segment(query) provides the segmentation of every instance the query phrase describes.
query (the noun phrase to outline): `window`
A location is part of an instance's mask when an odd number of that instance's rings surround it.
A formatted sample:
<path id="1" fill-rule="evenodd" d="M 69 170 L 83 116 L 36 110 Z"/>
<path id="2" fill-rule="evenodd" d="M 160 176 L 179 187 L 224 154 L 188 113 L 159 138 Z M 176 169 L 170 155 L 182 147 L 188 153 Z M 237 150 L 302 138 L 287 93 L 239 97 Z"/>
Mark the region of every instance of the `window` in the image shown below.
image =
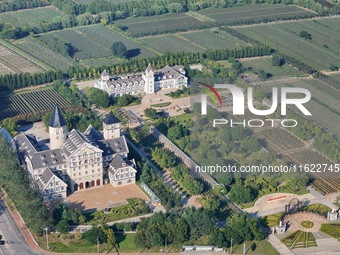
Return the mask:
<path id="1" fill-rule="evenodd" d="M 78 175 L 79 175 L 80 177 L 81 173 L 80 171 Z"/>
<path id="2" fill-rule="evenodd" d="M 88 173 L 86 170 L 85 172 L 86 176 Z"/>
<path id="3" fill-rule="evenodd" d="M 94 173 L 94 170 L 92 170 L 92 173 Z"/>

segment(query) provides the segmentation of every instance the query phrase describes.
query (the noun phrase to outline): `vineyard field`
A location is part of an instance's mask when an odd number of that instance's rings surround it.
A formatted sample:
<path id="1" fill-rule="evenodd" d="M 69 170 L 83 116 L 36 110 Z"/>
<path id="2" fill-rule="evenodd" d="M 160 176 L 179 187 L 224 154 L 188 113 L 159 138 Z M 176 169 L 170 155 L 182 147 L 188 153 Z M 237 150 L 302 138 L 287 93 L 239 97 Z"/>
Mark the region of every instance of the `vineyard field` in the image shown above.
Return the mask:
<path id="1" fill-rule="evenodd" d="M 138 39 L 138 40 L 161 52 L 171 52 L 173 53 L 182 51 L 189 52 L 200 52 L 208 50 L 221 49 L 232 49 L 238 47 L 247 46 L 246 43 L 238 39 L 223 31 L 214 29 L 216 30 L 203 30 L 172 34 L 144 37 Z"/>
<path id="2" fill-rule="evenodd" d="M 9 47 L 8 46 L 9 43 L 4 41 L 0 40 L 0 74 L 2 75 L 7 74 L 24 72 L 33 73 L 42 72 L 46 70 L 42 67 L 43 66 L 38 65 L 30 59 Z"/>
<path id="3" fill-rule="evenodd" d="M 340 24 L 340 19 L 339 17 L 316 20 L 307 20 L 274 24 L 259 25 L 248 27 L 241 27 L 237 28 L 238 31 L 278 50 L 283 53 L 291 56 L 309 65 L 318 70 L 329 69 L 330 65 L 340 65 L 340 34 L 336 31 Z M 300 37 L 300 31 L 306 31 L 311 35 L 311 39 L 309 40 Z"/>
<path id="4" fill-rule="evenodd" d="M 173 14 L 168 14 L 160 15 L 145 17 L 140 17 L 118 20 L 114 23 L 119 26 L 124 30 L 126 30 L 129 34 L 133 35 L 141 33 L 162 31 L 163 32 L 176 28 L 191 27 L 201 23 L 200 21 L 194 18 L 183 13 L 175 13 Z"/>
<path id="5" fill-rule="evenodd" d="M 184 40 L 178 36 L 174 35 L 164 35 L 160 36 L 148 37 L 140 39 L 142 42 L 157 50 L 161 52 L 169 52 L 173 53 L 182 51 L 191 52 L 195 52 L 204 51 L 204 48 L 194 44 L 188 41 Z"/>
<path id="6" fill-rule="evenodd" d="M 70 107 L 70 103 L 66 100 L 53 89 L 42 89 L 44 90 L 31 91 L 13 94 L 8 96 L 4 96 L 0 97 L 0 120 L 4 119 L 8 117 L 13 117 L 19 115 L 32 113 L 37 112 L 53 110 L 53 107 L 57 104 L 62 108 Z"/>
<path id="7" fill-rule="evenodd" d="M 77 67 L 78 65 L 75 61 L 70 58 L 65 57 L 53 51 L 48 48 L 38 40 L 35 39 L 30 37 L 26 37 L 26 38 L 19 40 L 15 41 L 14 44 L 22 50 L 35 57 L 41 61 L 47 64 L 56 69 L 61 69 L 59 70 L 67 71 L 69 67 L 73 66 Z"/>
<path id="8" fill-rule="evenodd" d="M 16 11 L 12 12 L 0 13 L 0 21 L 3 22 L 7 22 L 11 24 L 16 27 L 22 28 L 29 27 L 38 27 L 42 25 L 43 24 L 49 23 L 54 19 L 59 17 L 61 18 L 66 16 L 68 16 L 54 7 L 41 7 L 43 8 L 38 8 L 26 10 Z"/>
<path id="9" fill-rule="evenodd" d="M 273 86 L 278 87 L 299 87 L 308 89 L 311 92 L 312 98 L 309 102 L 305 104 L 306 108 L 311 112 L 312 116 L 307 117 L 314 121 L 319 125 L 323 127 L 334 134 L 340 136 L 340 102 L 338 99 L 340 96 L 340 91 L 339 91 L 316 79 L 306 78 L 302 78 L 298 79 L 290 79 L 284 82 L 272 82 L 261 85 L 269 89 Z"/>
<path id="10" fill-rule="evenodd" d="M 257 73 L 261 70 L 263 70 L 266 72 L 271 74 L 273 79 L 274 78 L 282 78 L 292 76 L 301 76 L 304 74 L 290 65 L 285 64 L 279 67 L 280 66 L 273 66 L 271 62 L 271 57 L 261 57 L 263 58 L 245 59 L 240 59 L 240 60 L 245 68 L 248 68 Z"/>
<path id="11" fill-rule="evenodd" d="M 208 8 L 197 12 L 200 14 L 208 17 L 218 22 L 222 22 L 225 24 L 231 24 L 235 22 L 240 21 L 252 20 L 257 18 L 272 17 L 281 17 L 290 16 L 293 14 L 298 16 L 300 15 L 304 15 L 311 12 L 299 7 L 295 6 L 280 5 L 276 4 L 275 5 L 261 4 L 254 5 L 250 5 L 239 7 L 228 8 L 224 9 L 218 8 Z"/>
<path id="12" fill-rule="evenodd" d="M 145 17 L 130 18 L 123 20 L 119 20 L 114 24 L 118 25 L 132 35 L 136 35 L 150 32 L 165 33 L 170 30 L 173 30 L 177 28 L 182 30 L 191 30 L 203 25 L 211 26 L 211 24 L 216 24 L 216 26 L 222 23 L 225 25 L 229 25 L 248 20 L 260 19 L 273 16 L 278 17 L 282 17 L 294 15 L 298 16 L 300 15 L 312 14 L 310 11 L 294 6 L 281 5 L 277 4 L 273 5 L 263 4 L 257 4 L 253 5 L 227 8 L 208 8 L 197 12 L 179 13 L 174 13 L 162 15 Z"/>
<path id="13" fill-rule="evenodd" d="M 65 41 L 65 43 L 70 43 L 73 47 L 77 49 L 73 57 L 76 59 L 82 59 L 80 60 L 95 58 L 101 58 L 108 57 L 112 56 L 110 48 L 114 42 L 122 41 L 128 49 L 128 58 L 141 57 L 151 57 L 156 54 L 145 48 L 141 45 L 126 37 L 100 24 L 90 26 L 74 28 L 40 35 L 38 38 L 39 39 L 46 44 L 50 44 L 57 38 L 61 39 Z"/>
<path id="14" fill-rule="evenodd" d="M 248 45 L 244 42 L 232 36 L 224 31 L 218 30 L 202 30 L 200 31 L 195 31 L 191 32 L 181 33 L 180 36 L 194 43 L 195 43 L 208 50 L 232 48 L 246 46 Z"/>

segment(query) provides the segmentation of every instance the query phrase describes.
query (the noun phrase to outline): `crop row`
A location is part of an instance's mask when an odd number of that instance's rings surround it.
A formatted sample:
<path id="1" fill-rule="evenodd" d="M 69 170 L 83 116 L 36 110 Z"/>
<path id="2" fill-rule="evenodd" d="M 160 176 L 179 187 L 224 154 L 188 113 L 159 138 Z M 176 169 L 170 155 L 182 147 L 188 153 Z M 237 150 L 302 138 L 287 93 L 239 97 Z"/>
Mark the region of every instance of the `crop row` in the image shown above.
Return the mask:
<path id="1" fill-rule="evenodd" d="M 15 45 L 24 51 L 50 66 L 56 69 L 66 71 L 69 67 L 78 65 L 71 59 L 69 59 L 65 57 L 60 54 L 53 51 L 49 49 L 38 40 L 36 40 L 30 37 L 26 37 L 26 38 L 21 40 L 15 41 Z"/>
<path id="2" fill-rule="evenodd" d="M 67 101 L 53 89 L 44 89 L 46 90 L 41 90 L 22 93 L 20 94 L 16 94 L 5 97 L 1 97 L 0 104 L 0 120 L 9 117 L 13 117 L 19 115 L 49 110 L 52 110 L 55 104 L 58 104 L 60 107 L 65 108 L 71 104 Z"/>

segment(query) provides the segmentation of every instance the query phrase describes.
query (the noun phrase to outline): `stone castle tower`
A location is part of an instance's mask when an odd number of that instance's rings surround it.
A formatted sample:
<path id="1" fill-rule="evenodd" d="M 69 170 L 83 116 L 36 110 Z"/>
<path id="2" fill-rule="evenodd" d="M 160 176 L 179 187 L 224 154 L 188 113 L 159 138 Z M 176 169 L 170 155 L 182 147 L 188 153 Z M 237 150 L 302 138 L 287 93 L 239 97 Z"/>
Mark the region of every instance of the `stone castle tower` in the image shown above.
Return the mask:
<path id="1" fill-rule="evenodd" d="M 149 64 L 145 72 L 145 75 L 143 72 L 142 76 L 145 82 L 144 91 L 147 94 L 151 94 L 155 93 L 154 75 L 154 73 L 150 63 Z"/>
<path id="2" fill-rule="evenodd" d="M 103 120 L 103 133 L 104 139 L 108 139 L 117 138 L 121 136 L 120 131 L 120 125 L 121 121 L 110 111 L 110 112 Z"/>
<path id="3" fill-rule="evenodd" d="M 49 123 L 49 129 L 50 145 L 50 149 L 57 149 L 61 147 L 65 142 L 67 134 L 66 126 L 66 122 L 57 104 L 55 107 L 53 111 L 52 116 Z"/>

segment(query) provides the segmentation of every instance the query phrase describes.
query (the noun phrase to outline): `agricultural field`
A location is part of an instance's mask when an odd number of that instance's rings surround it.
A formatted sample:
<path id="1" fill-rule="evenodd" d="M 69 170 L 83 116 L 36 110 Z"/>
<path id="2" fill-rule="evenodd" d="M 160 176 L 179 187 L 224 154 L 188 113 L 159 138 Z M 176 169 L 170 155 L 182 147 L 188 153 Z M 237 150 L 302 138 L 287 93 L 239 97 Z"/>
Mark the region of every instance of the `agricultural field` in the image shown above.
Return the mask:
<path id="1" fill-rule="evenodd" d="M 23 39 L 17 40 L 12 43 L 22 50 L 35 57 L 41 61 L 56 69 L 61 69 L 59 70 L 67 71 L 69 67 L 74 66 L 76 67 L 78 65 L 73 59 L 65 57 L 60 54 L 53 51 L 48 48 L 40 41 L 29 36 Z"/>
<path id="2" fill-rule="evenodd" d="M 20 93 L 16 93 L 8 96 L 4 96 L 0 97 L 0 120 L 4 119 L 8 117 L 13 117 L 19 115 L 32 113 L 37 112 L 52 110 L 56 104 L 63 108 L 70 106 L 70 103 L 67 101 L 53 89 L 41 89 L 43 90 L 29 91 Z"/>
<path id="3" fill-rule="evenodd" d="M 74 2 L 81 4 L 88 4 L 94 1 L 95 0 L 74 0 Z M 108 0 L 108 2 L 119 3 L 127 2 L 131 0 Z"/>
<path id="4" fill-rule="evenodd" d="M 219 49 L 230 49 L 247 45 L 246 43 L 232 36 L 224 31 L 218 30 L 203 30 L 172 34 L 162 35 L 147 37 L 137 39 L 153 48 L 161 52 L 171 52 L 173 53 L 182 51 L 189 52 L 194 52 L 210 50 Z"/>
<path id="5" fill-rule="evenodd" d="M 22 54 L 15 49 L 11 46 L 9 46 L 9 43 L 4 41 L 0 40 L 0 75 L 4 75 L 7 74 L 24 72 L 33 73 L 41 72 L 47 70 L 42 67 L 42 66 L 35 63 L 34 57 L 30 56 L 26 56 Z"/>
<path id="6" fill-rule="evenodd" d="M 174 29 L 174 28 L 191 27 L 201 22 L 199 20 L 183 13 L 176 13 L 174 14 L 168 14 L 144 17 L 129 18 L 115 21 L 115 25 L 119 26 L 124 30 L 126 30 L 129 34 L 133 35 L 135 34 L 149 32 L 166 31 Z"/>
<path id="7" fill-rule="evenodd" d="M 158 36 L 141 38 L 140 41 L 141 41 L 147 45 L 161 52 L 168 52 L 173 53 L 182 51 L 191 52 L 197 52 L 206 50 L 202 47 L 196 44 L 189 41 L 184 40 L 184 39 L 177 35 L 161 35 L 163 36 Z"/>
<path id="8" fill-rule="evenodd" d="M 51 43 L 57 38 L 61 39 L 65 41 L 65 43 L 70 43 L 76 50 L 73 58 L 82 60 L 86 59 L 97 58 L 101 58 L 108 57 L 112 56 L 110 48 L 113 42 L 122 41 L 128 49 L 128 58 L 141 57 L 151 57 L 156 54 L 141 45 L 126 37 L 112 30 L 107 27 L 99 24 L 89 26 L 67 29 L 55 32 L 50 32 L 36 37 L 44 43 L 47 44 Z"/>
<path id="9" fill-rule="evenodd" d="M 338 86 L 336 87 L 340 89 L 340 71 L 339 73 L 330 75 L 328 76 L 331 78 L 335 81 L 336 81 L 336 82 Z"/>
<path id="10" fill-rule="evenodd" d="M 210 50 L 218 49 L 235 48 L 237 47 L 248 46 L 246 43 L 232 36 L 226 32 L 221 30 L 203 30 L 199 31 L 195 31 L 183 33 L 180 34 L 180 36 L 188 40 L 197 44 L 206 49 L 212 49 Z"/>
<path id="11" fill-rule="evenodd" d="M 332 87 L 321 81 L 316 79 L 306 78 L 302 78 L 300 79 L 290 79 L 286 81 L 282 82 L 271 82 L 261 86 L 271 88 L 272 86 L 279 87 L 299 87 L 308 89 L 311 93 L 312 97 L 312 100 L 305 104 L 307 109 L 312 113 L 311 119 L 331 132 L 339 136 L 340 136 L 340 103 L 338 99 L 340 96 L 340 92 Z"/>
<path id="12" fill-rule="evenodd" d="M 277 78 L 281 78 L 293 76 L 300 76 L 304 75 L 303 73 L 291 66 L 287 64 L 285 64 L 279 67 L 280 66 L 273 66 L 271 62 L 271 57 L 260 57 L 262 58 L 242 59 L 238 60 L 241 62 L 244 67 L 249 69 L 251 70 L 248 71 L 257 73 L 261 70 L 263 70 L 267 73 L 271 74 L 273 79 Z"/>
<path id="13" fill-rule="evenodd" d="M 22 10 L 13 12 L 0 13 L 0 22 L 6 22 L 11 24 L 16 27 L 20 28 L 31 27 L 38 27 L 43 24 L 47 24 L 59 17 L 63 17 L 67 15 L 57 9 L 58 8 L 48 6 L 50 7 L 35 8 L 37 9 Z"/>
<path id="14" fill-rule="evenodd" d="M 216 23 L 217 24 L 223 23 L 224 25 L 233 24 L 237 22 L 274 16 L 277 17 L 282 17 L 294 15 L 304 15 L 309 13 L 312 14 L 311 12 L 296 6 L 278 5 L 256 4 L 254 5 L 249 5 L 240 7 L 224 8 L 208 8 L 201 11 L 193 12 L 170 14 L 146 17 L 128 18 L 128 19 L 116 21 L 115 24 L 119 26 L 130 34 L 133 35 L 137 35 L 141 33 L 156 32 L 164 33 L 170 30 L 177 29 L 175 28 L 189 30 L 201 25 Z"/>
<path id="15" fill-rule="evenodd" d="M 340 65 L 340 34 L 338 28 L 340 25 L 340 17 L 315 20 L 307 20 L 281 23 L 279 24 L 253 25 L 255 26 L 241 27 L 237 28 L 238 31 L 278 50 L 283 53 L 291 56 L 309 65 L 318 70 L 322 70 L 329 69 L 330 65 Z M 311 39 L 305 39 L 300 37 L 300 31 L 305 31 L 311 35 Z"/>
<path id="16" fill-rule="evenodd" d="M 254 5 L 250 5 L 239 7 L 228 8 L 224 9 L 218 8 L 208 8 L 197 12 L 198 13 L 212 19 L 217 22 L 227 24 L 233 24 L 234 22 L 252 20 L 258 18 L 283 17 L 294 15 L 300 15 L 298 14 L 304 15 L 307 13 L 311 13 L 311 11 L 295 6 L 280 5 L 276 4 L 275 5 L 261 4 L 256 4 Z"/>
<path id="17" fill-rule="evenodd" d="M 257 132 L 256 131 L 256 135 L 260 138 L 265 139 L 267 146 L 277 153 L 282 153 L 282 152 L 291 150 L 293 148 L 295 149 L 304 147 L 304 143 L 284 129 L 278 128 L 272 128 Z M 279 138 L 279 143 L 278 141 Z"/>

